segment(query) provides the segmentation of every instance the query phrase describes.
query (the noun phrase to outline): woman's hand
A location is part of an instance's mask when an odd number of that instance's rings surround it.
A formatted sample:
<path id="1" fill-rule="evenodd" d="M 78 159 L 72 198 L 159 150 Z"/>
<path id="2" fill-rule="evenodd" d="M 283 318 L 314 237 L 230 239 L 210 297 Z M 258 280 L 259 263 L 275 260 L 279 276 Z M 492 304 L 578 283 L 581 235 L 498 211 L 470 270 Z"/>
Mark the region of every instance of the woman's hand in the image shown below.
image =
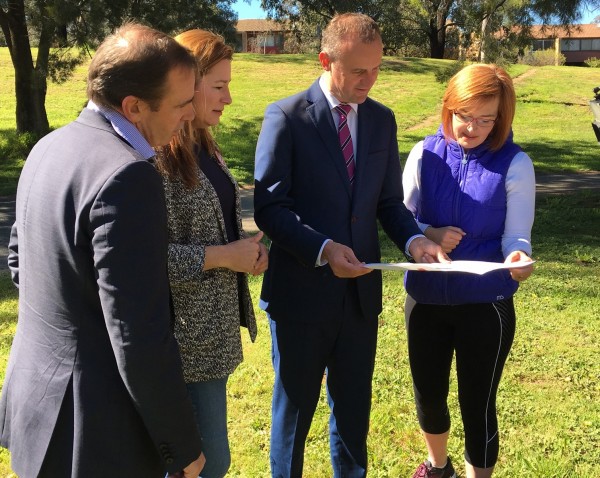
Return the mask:
<path id="1" fill-rule="evenodd" d="M 532 273 L 534 268 L 533 264 L 517 268 L 509 269 L 512 279 L 519 282 L 526 280 Z M 515 262 L 534 262 L 528 255 L 521 251 L 515 251 L 508 255 L 504 262 L 508 264 Z"/>
<path id="2" fill-rule="evenodd" d="M 424 233 L 427 238 L 440 245 L 444 253 L 449 253 L 454 250 L 466 233 L 461 228 L 453 226 L 448 226 L 437 228 L 429 226 Z"/>
<path id="3" fill-rule="evenodd" d="M 261 242 L 259 242 L 259 255 L 257 260 L 251 273 L 254 275 L 259 275 L 263 273 L 268 267 L 268 251 L 265 245 Z M 260 232 L 262 238 L 262 232 Z"/>
<path id="4" fill-rule="evenodd" d="M 216 246 L 206 246 L 204 270 L 208 270 L 221 267 L 229 269 L 235 272 L 251 273 L 255 275 L 263 272 L 267 267 L 268 261 L 268 257 L 265 246 L 260 241 L 264 234 L 261 230 L 256 235 L 246 238 L 234 241 L 224 245 Z"/>

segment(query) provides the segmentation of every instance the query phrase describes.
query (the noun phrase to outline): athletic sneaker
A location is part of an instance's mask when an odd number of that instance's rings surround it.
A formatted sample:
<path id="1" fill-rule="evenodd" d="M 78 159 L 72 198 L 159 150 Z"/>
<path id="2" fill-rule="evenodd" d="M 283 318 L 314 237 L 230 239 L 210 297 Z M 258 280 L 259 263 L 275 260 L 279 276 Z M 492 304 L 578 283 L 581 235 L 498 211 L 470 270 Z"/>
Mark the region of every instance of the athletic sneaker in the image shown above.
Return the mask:
<path id="1" fill-rule="evenodd" d="M 427 460 L 419 465 L 412 478 L 457 478 L 456 473 L 452 465 L 449 456 L 446 466 L 443 468 L 439 468 L 433 467 L 431 463 Z"/>

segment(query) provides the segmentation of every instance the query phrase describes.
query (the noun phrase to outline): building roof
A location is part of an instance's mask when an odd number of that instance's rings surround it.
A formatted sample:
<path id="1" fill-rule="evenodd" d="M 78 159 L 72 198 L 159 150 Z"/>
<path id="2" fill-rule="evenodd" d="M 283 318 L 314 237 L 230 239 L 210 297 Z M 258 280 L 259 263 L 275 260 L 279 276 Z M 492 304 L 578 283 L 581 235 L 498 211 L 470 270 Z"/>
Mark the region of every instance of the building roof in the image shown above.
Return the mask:
<path id="1" fill-rule="evenodd" d="M 242 19 L 237 21 L 236 28 L 236 32 L 255 32 L 278 31 L 286 31 L 285 27 L 282 23 L 271 20 L 263 19 Z"/>
<path id="2" fill-rule="evenodd" d="M 564 27 L 554 26 L 546 26 L 536 25 L 532 27 L 531 31 L 532 37 L 537 39 L 560 38 L 569 38 L 573 39 L 588 38 L 600 38 L 600 24 L 593 23 L 595 24 L 584 24 L 576 25 L 568 32 Z"/>

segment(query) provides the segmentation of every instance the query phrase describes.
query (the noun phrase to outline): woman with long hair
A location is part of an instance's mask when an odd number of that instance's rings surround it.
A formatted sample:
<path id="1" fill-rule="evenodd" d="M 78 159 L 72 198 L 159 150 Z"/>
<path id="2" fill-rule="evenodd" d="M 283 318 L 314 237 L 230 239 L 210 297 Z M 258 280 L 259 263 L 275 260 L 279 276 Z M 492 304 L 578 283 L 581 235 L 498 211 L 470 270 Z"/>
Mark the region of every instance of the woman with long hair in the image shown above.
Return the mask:
<path id="1" fill-rule="evenodd" d="M 250 238 L 242 229 L 240 196 L 237 184 L 227 167 L 210 129 L 218 124 L 224 109 L 232 101 L 229 89 L 233 51 L 219 35 L 195 28 L 178 35 L 176 40 L 191 51 L 197 59 L 196 92 L 194 99 L 195 119 L 157 156 L 156 167 L 163 176 L 168 214 L 169 238 L 168 263 L 175 321 L 174 328 L 182 356 L 184 376 L 194 406 L 198 428 L 202 437 L 206 463 L 201 476 L 205 478 L 223 477 L 231 464 L 227 427 L 226 385 L 229 376 L 242 360 L 240 324 L 247 327 L 252 341 L 256 335 L 256 323 L 246 274 L 260 275 L 267 268 L 268 258 L 266 247 L 261 243 L 262 231 Z"/>

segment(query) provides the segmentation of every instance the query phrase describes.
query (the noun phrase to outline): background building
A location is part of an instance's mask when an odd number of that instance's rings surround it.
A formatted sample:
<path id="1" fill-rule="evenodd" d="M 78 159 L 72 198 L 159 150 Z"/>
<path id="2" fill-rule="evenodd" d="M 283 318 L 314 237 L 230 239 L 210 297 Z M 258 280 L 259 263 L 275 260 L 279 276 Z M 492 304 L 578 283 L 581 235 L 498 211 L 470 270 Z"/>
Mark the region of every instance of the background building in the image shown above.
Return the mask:
<path id="1" fill-rule="evenodd" d="M 265 19 L 243 19 L 237 21 L 236 28 L 236 51 L 241 52 L 266 53 L 279 53 L 283 52 L 285 33 L 285 26 L 281 23 Z"/>
<path id="2" fill-rule="evenodd" d="M 566 60 L 565 65 L 583 65 L 585 60 L 592 58 L 600 59 L 600 24 L 583 24 L 575 25 L 569 32 L 565 28 L 548 26 L 545 27 L 537 26 L 532 27 L 532 35 L 534 39 L 533 46 L 533 50 L 544 50 L 553 49 L 557 56 L 562 53 Z"/>

